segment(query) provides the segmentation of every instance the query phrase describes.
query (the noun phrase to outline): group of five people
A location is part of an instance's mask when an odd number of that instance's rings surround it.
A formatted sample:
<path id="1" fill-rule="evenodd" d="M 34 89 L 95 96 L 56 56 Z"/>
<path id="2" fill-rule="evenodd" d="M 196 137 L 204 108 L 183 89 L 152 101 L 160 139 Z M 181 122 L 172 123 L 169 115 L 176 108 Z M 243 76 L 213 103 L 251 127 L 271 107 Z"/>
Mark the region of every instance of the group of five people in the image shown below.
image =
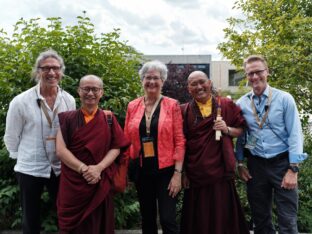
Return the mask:
<path id="1" fill-rule="evenodd" d="M 98 107 L 100 100 L 104 93 L 102 79 L 94 75 L 87 75 L 81 78 L 78 89 L 82 108 L 76 110 L 75 99 L 68 93 L 60 88 L 59 83 L 65 71 L 63 59 L 52 49 L 40 54 L 34 67 L 34 74 L 38 82 L 36 86 L 18 95 L 11 101 L 7 116 L 6 129 L 4 140 L 11 157 L 18 160 L 14 168 L 21 191 L 22 221 L 23 233 L 40 234 L 40 198 L 45 185 L 52 199 L 56 203 L 60 233 L 114 233 L 113 177 L 117 169 L 116 158 L 122 155 L 137 163 L 135 181 L 142 219 L 142 233 L 147 234 L 157 234 L 157 213 L 164 234 L 192 234 L 223 233 L 243 234 L 249 232 L 235 187 L 235 171 L 237 166 L 239 175 L 247 184 L 247 193 L 256 234 L 270 234 L 275 232 L 272 220 L 272 202 L 273 196 L 277 207 L 277 217 L 279 233 L 297 233 L 298 190 L 297 190 L 298 164 L 307 157 L 303 152 L 303 140 L 300 120 L 294 100 L 290 94 L 269 86 L 267 82 L 269 71 L 267 64 L 263 57 L 255 55 L 248 57 L 244 63 L 244 68 L 252 90 L 235 103 L 230 99 L 217 96 L 211 80 L 203 71 L 193 71 L 187 79 L 188 91 L 193 98 L 190 102 L 180 106 L 177 100 L 162 95 L 161 92 L 168 73 L 166 66 L 158 61 L 151 61 L 144 64 L 139 73 L 145 95 L 129 102 L 123 131 L 113 113 L 109 116 Z M 181 226 L 176 222 L 177 213 L 176 209 L 178 194 L 185 187 L 181 217 Z M 236 149 L 236 160 L 233 143 L 233 137 L 238 137 Z M 222 136 L 220 140 L 216 139 L 216 131 L 221 132 Z M 244 162 L 247 157 L 247 168 Z"/>

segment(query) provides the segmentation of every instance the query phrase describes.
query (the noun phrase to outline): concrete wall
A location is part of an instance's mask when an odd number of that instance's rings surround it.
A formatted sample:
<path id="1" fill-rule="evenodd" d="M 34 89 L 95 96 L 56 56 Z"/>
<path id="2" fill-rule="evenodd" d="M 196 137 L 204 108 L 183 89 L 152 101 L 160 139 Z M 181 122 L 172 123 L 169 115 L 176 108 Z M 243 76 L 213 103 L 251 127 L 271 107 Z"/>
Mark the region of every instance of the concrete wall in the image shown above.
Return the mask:
<path id="1" fill-rule="evenodd" d="M 238 87 L 233 86 L 229 86 L 229 70 L 235 70 L 235 66 L 228 61 L 211 61 L 211 55 L 144 55 L 144 59 L 147 61 L 152 60 L 158 60 L 166 64 L 170 63 L 175 64 L 209 64 L 210 70 L 209 78 L 213 81 L 216 88 L 221 88 L 221 90 L 228 90 L 232 92 L 237 91 Z"/>
<path id="2" fill-rule="evenodd" d="M 238 87 L 233 86 L 229 86 L 229 70 L 234 70 L 236 69 L 234 65 L 233 65 L 228 61 L 213 61 L 211 62 L 210 71 L 210 75 L 215 87 L 217 88 L 221 88 L 223 90 L 229 90 L 233 92 L 237 91 Z"/>
<path id="3" fill-rule="evenodd" d="M 144 55 L 144 58 L 147 60 L 158 60 L 166 64 L 170 63 L 177 64 L 210 64 L 211 60 L 211 55 Z"/>

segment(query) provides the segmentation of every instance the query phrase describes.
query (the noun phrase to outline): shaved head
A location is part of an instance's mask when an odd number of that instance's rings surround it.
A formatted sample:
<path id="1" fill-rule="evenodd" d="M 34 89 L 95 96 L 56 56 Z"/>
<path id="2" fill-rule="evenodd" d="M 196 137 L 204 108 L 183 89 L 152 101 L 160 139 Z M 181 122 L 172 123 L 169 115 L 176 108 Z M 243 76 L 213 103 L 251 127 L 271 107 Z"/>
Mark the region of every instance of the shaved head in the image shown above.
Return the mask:
<path id="1" fill-rule="evenodd" d="M 191 79 L 195 77 L 203 77 L 207 79 L 208 81 L 209 79 L 206 73 L 205 73 L 201 71 L 193 71 L 188 77 L 187 81 L 189 82 L 190 80 Z"/>
<path id="2" fill-rule="evenodd" d="M 97 81 L 100 87 L 103 88 L 103 82 L 101 78 L 95 75 L 87 75 L 83 77 L 80 79 L 79 85 L 81 86 L 83 82 L 93 80 Z"/>
<path id="3" fill-rule="evenodd" d="M 197 101 L 202 103 L 206 103 L 211 97 L 212 93 L 212 82 L 204 72 L 200 71 L 194 71 L 189 75 L 188 80 L 188 90 L 192 97 Z"/>

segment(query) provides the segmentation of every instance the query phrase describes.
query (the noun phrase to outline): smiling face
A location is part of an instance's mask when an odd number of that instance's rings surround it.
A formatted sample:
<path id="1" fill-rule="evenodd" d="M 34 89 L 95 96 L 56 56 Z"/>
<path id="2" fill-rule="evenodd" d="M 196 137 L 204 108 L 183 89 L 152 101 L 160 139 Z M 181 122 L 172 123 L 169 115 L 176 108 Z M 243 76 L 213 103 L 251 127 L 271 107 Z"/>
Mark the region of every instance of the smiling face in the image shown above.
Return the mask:
<path id="1" fill-rule="evenodd" d="M 192 97 L 197 101 L 202 103 L 206 103 L 209 99 L 211 96 L 212 83 L 204 73 L 200 71 L 195 71 L 190 74 L 188 78 L 188 90 Z"/>
<path id="2" fill-rule="evenodd" d="M 86 77 L 81 80 L 80 83 L 78 90 L 78 94 L 79 94 L 82 106 L 88 109 L 93 109 L 97 107 L 100 99 L 103 95 L 103 89 L 101 84 L 99 80 L 98 79 L 91 76 L 92 77 Z"/>
<path id="3" fill-rule="evenodd" d="M 143 88 L 146 95 L 151 98 L 156 98 L 161 94 L 161 90 L 163 86 L 163 81 L 161 78 L 160 72 L 156 70 L 148 70 L 150 71 L 146 72 L 142 81 Z"/>
<path id="4" fill-rule="evenodd" d="M 49 57 L 40 62 L 38 70 L 38 77 L 40 81 L 41 87 L 46 88 L 52 88 L 57 87 L 57 86 L 59 83 L 63 74 L 62 73 L 61 66 L 58 60 L 54 59 L 56 58 Z"/>
<path id="5" fill-rule="evenodd" d="M 249 83 L 251 86 L 255 94 L 255 95 L 259 96 L 263 93 L 267 86 L 267 78 L 269 74 L 268 70 L 264 63 L 261 61 L 257 60 L 246 64 L 245 67 L 246 76 L 247 76 Z"/>

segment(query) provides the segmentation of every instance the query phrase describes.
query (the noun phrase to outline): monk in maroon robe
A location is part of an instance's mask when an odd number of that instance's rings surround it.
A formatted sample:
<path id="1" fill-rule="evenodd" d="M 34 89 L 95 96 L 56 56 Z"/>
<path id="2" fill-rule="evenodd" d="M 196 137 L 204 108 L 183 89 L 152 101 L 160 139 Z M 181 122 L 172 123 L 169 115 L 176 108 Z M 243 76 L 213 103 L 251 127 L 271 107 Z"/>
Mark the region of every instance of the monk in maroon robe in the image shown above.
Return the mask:
<path id="1" fill-rule="evenodd" d="M 120 148 L 128 147 L 129 143 L 124 136 L 122 129 L 113 114 L 111 119 L 105 115 L 103 111 L 97 108 L 98 103 L 103 94 L 103 84 L 101 79 L 92 75 L 88 75 L 81 79 L 78 91 L 82 105 L 82 109 L 75 111 L 65 112 L 59 115 L 60 126 L 60 130 L 57 135 L 57 153 L 62 161 L 62 166 L 59 191 L 57 203 L 58 211 L 58 217 L 60 233 L 72 233 L 70 234 L 87 233 L 98 234 L 102 233 L 109 234 L 114 233 L 114 212 L 112 186 L 112 179 L 116 170 L 116 164 L 114 161 L 120 153 Z"/>
<path id="2" fill-rule="evenodd" d="M 240 234 L 249 233 L 242 210 L 234 182 L 235 168 L 235 161 L 232 138 L 239 136 L 242 132 L 245 125 L 245 121 L 241 114 L 241 110 L 229 98 L 222 98 L 218 101 L 212 94 L 212 82 L 208 78 L 206 74 L 200 71 L 196 71 L 191 73 L 188 79 L 188 89 L 194 100 L 182 106 L 182 110 L 184 117 L 184 129 L 187 141 L 186 146 L 185 165 L 184 163 L 185 172 L 184 185 L 185 187 L 181 221 L 181 234 Z M 222 120 L 216 120 L 218 104 L 221 108 L 222 112 Z M 220 141 L 216 140 L 216 131 L 222 131 L 222 136 Z"/>

